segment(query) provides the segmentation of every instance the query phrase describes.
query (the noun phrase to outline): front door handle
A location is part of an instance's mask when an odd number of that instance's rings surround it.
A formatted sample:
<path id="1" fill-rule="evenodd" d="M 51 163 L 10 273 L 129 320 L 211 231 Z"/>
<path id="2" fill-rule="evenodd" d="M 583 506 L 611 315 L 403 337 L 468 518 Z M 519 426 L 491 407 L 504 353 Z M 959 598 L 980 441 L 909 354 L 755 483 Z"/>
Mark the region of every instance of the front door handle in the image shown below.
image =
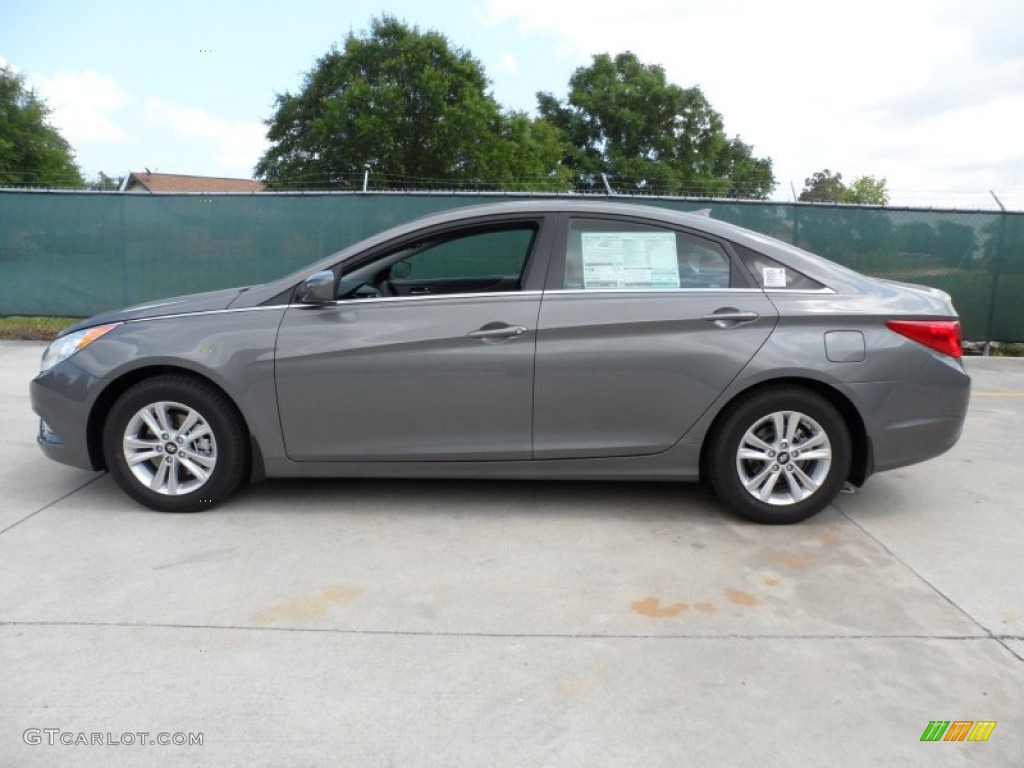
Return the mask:
<path id="1" fill-rule="evenodd" d="M 495 326 L 490 324 L 467 334 L 469 337 L 484 340 L 498 340 L 506 338 L 513 338 L 521 336 L 526 333 L 528 329 L 522 326 L 506 326 L 508 325 Z"/>
<path id="2" fill-rule="evenodd" d="M 702 316 L 701 320 L 712 322 L 717 326 L 721 328 L 729 328 L 755 321 L 759 318 L 759 314 L 752 311 L 744 311 L 731 307 L 727 307 L 716 310 L 715 312 Z"/>

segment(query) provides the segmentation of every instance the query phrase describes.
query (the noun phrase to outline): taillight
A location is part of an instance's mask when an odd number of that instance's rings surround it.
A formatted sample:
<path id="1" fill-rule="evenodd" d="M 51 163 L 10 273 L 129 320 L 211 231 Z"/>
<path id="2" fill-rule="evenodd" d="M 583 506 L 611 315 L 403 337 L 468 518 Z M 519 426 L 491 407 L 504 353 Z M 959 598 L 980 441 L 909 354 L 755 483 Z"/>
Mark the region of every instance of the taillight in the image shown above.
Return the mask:
<path id="1" fill-rule="evenodd" d="M 889 329 L 938 352 L 956 358 L 962 357 L 961 330 L 959 321 L 947 320 L 894 320 L 884 323 Z"/>

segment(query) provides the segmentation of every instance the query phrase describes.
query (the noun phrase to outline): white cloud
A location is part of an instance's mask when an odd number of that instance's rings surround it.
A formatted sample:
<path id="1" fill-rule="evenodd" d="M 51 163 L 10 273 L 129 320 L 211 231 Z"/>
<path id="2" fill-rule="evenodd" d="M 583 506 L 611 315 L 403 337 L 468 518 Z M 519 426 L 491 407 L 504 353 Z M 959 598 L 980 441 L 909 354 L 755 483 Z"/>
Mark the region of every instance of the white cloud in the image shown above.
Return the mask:
<path id="1" fill-rule="evenodd" d="M 197 108 L 179 104 L 157 97 L 151 97 L 145 102 L 144 115 L 145 123 L 152 127 L 164 127 L 176 135 L 201 140 L 195 144 L 203 148 L 212 146 L 214 153 L 214 161 L 227 172 L 235 173 L 242 172 L 248 177 L 259 158 L 269 146 L 265 138 L 266 127 L 258 121 L 234 121 L 215 116 Z M 172 171 L 168 167 L 167 172 L 188 172 L 182 169 Z"/>
<path id="2" fill-rule="evenodd" d="M 131 98 L 118 85 L 114 78 L 91 70 L 70 72 L 64 71 L 58 72 L 52 76 L 36 75 L 31 76 L 31 83 L 51 109 L 50 121 L 73 146 L 77 147 L 88 143 L 123 142 L 127 136 L 116 118 L 116 113 L 123 107 L 131 103 Z"/>
<path id="3" fill-rule="evenodd" d="M 497 63 L 497 71 L 504 73 L 515 74 L 519 68 L 518 60 L 514 54 L 506 53 L 501 55 Z"/>
<path id="4" fill-rule="evenodd" d="M 865 0 L 853 5 L 815 0 L 730 0 L 635 0 L 627 6 L 605 0 L 485 0 L 474 15 L 481 24 L 492 28 L 509 25 L 526 38 L 547 40 L 549 50 L 584 66 L 595 53 L 633 51 L 646 63 L 663 65 L 670 80 L 684 86 L 699 85 L 725 120 L 726 130 L 753 144 L 757 155 L 773 157 L 780 198 L 788 198 L 791 179 L 799 190 L 806 176 L 827 166 L 849 177 L 865 174 L 888 177 L 891 191 L 931 189 L 939 193 L 982 191 L 1013 175 L 999 169 L 1001 162 L 1012 168 L 1020 153 L 1019 136 L 1024 129 L 1024 113 L 1018 96 L 1024 89 L 1024 52 L 1019 31 L 1024 25 L 1024 4 L 1010 0 L 969 3 L 952 0 Z"/>

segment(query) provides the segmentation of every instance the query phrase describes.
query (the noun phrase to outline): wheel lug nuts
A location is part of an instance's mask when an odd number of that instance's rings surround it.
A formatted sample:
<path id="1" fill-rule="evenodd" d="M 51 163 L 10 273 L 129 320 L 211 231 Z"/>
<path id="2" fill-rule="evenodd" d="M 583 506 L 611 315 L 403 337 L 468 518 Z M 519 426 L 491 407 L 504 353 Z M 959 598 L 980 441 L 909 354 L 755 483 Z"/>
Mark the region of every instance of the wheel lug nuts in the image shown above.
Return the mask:
<path id="1" fill-rule="evenodd" d="M 779 465 L 776 464 L 772 466 L 771 471 L 776 472 L 779 470 Z"/>
<path id="2" fill-rule="evenodd" d="M 176 442 L 179 444 L 183 444 L 183 438 L 179 436 L 179 437 L 176 438 Z"/>
<path id="3" fill-rule="evenodd" d="M 767 454 L 770 458 L 774 458 L 776 454 L 775 453 L 774 451 L 769 450 L 767 453 Z"/>
<path id="4" fill-rule="evenodd" d="M 169 436 L 166 432 L 161 434 L 161 439 L 165 440 L 169 439 Z"/>
<path id="5" fill-rule="evenodd" d="M 169 464 L 173 462 L 173 458 L 169 456 L 164 460 Z"/>
<path id="6" fill-rule="evenodd" d="M 793 465 L 791 464 L 789 465 L 787 465 L 786 469 L 787 471 L 792 472 L 793 470 Z"/>

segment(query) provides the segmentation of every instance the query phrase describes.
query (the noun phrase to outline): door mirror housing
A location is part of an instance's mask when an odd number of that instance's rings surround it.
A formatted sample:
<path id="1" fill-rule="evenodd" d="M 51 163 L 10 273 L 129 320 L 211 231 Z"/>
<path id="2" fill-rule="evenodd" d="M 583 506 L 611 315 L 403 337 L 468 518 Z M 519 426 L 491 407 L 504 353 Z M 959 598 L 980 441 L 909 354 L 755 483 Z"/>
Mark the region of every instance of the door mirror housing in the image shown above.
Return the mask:
<path id="1" fill-rule="evenodd" d="M 310 276 L 297 287 L 295 294 L 295 301 L 299 303 L 312 304 L 323 304 L 335 301 L 335 277 L 333 271 L 325 269 Z"/>

